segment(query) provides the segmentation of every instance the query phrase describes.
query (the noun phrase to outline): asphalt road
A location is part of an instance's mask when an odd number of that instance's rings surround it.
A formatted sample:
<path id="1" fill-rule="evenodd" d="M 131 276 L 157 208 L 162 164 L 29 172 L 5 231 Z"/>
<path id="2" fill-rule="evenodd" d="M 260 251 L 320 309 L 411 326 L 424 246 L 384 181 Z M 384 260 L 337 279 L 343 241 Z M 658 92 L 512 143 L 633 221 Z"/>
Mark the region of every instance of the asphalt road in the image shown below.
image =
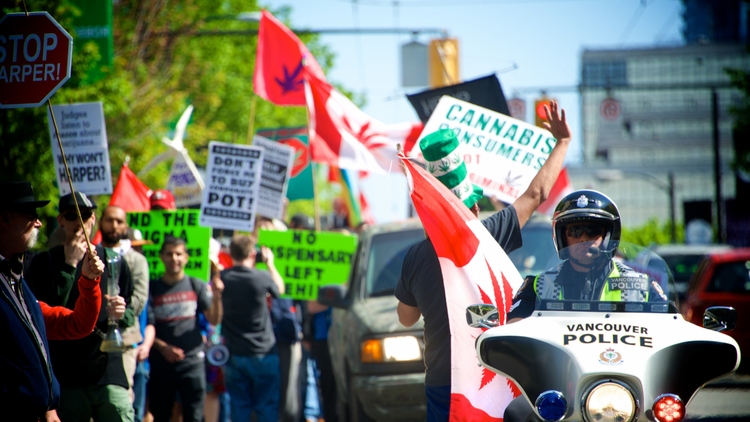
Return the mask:
<path id="1" fill-rule="evenodd" d="M 709 384 L 700 391 L 688 407 L 685 421 L 696 422 L 712 422 L 716 421 L 729 422 L 750 421 L 750 375 L 734 375 Z"/>

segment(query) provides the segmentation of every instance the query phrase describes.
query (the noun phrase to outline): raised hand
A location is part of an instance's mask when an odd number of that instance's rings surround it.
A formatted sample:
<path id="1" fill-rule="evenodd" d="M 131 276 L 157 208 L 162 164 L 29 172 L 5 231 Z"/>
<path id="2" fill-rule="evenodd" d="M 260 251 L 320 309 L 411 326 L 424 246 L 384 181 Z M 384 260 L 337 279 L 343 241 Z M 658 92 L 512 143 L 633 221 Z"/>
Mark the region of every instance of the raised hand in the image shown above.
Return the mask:
<path id="1" fill-rule="evenodd" d="M 556 101 L 550 101 L 550 107 L 544 104 L 544 109 L 548 119 L 543 124 L 546 129 L 550 131 L 555 138 L 559 141 L 564 140 L 570 140 L 571 136 L 571 131 L 566 120 L 566 115 L 564 109 L 561 109 Z"/>

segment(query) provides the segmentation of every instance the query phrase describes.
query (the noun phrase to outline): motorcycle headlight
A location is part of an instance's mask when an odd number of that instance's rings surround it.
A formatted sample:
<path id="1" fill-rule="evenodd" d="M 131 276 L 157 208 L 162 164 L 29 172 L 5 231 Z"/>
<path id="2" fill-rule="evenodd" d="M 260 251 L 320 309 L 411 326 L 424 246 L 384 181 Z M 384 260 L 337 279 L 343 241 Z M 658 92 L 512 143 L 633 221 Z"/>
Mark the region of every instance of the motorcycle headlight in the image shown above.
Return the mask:
<path id="1" fill-rule="evenodd" d="M 389 337 L 363 340 L 361 347 L 361 362 L 370 363 L 397 362 L 402 361 L 416 361 L 422 359 L 421 350 L 417 338 L 413 336 L 399 336 L 395 337 Z"/>
<path id="2" fill-rule="evenodd" d="M 626 387 L 614 382 L 605 382 L 598 385 L 591 390 L 585 399 L 583 409 L 587 421 L 608 422 L 629 422 L 633 421 L 637 411 L 637 405 L 632 393 Z"/>

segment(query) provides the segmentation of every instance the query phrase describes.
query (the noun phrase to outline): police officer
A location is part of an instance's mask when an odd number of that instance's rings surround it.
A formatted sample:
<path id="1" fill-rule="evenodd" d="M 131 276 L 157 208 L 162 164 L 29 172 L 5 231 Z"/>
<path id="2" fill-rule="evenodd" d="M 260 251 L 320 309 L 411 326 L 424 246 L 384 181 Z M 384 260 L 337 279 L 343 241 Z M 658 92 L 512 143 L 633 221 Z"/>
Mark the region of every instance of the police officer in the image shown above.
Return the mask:
<path id="1" fill-rule="evenodd" d="M 558 267 L 537 276 L 528 276 L 516 295 L 508 316 L 508 322 L 514 322 L 530 315 L 534 310 L 537 298 L 558 300 L 647 301 L 649 297 L 649 287 L 648 277 L 613 259 L 619 245 L 621 232 L 620 214 L 614 202 L 604 194 L 591 190 L 579 190 L 569 194 L 557 205 L 552 220 L 554 245 L 562 262 Z"/>

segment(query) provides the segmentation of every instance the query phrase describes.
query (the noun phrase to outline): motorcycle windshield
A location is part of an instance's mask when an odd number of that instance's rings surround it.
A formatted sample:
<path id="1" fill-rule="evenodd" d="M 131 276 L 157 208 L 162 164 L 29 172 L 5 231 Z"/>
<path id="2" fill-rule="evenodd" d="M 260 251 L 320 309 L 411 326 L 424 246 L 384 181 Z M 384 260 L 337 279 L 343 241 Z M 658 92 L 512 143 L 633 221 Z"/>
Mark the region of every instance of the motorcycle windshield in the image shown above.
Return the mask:
<path id="1" fill-rule="evenodd" d="M 619 241 L 616 248 L 604 248 L 601 242 L 579 242 L 564 249 L 551 259 L 546 268 L 535 280 L 536 311 L 609 312 L 667 313 L 678 313 L 677 297 L 672 275 L 667 264 L 659 255 L 644 247 Z"/>

